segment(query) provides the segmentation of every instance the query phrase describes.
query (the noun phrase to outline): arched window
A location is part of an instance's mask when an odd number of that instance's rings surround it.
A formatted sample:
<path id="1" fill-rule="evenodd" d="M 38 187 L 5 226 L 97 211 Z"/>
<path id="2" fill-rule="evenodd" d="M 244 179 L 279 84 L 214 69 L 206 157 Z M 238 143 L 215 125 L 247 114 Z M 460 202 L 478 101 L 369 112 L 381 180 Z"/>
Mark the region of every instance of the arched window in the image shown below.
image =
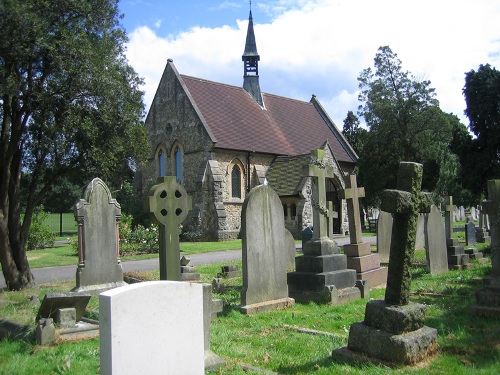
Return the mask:
<path id="1" fill-rule="evenodd" d="M 231 172 L 231 180 L 232 194 L 232 198 L 241 198 L 241 171 L 238 165 L 234 165 Z"/>
<path id="2" fill-rule="evenodd" d="M 179 184 L 182 184 L 182 152 L 179 146 L 175 150 L 175 165 L 176 175 L 176 179 Z"/>
<path id="3" fill-rule="evenodd" d="M 291 219 L 294 220 L 295 220 L 296 215 L 296 211 L 297 207 L 295 203 L 292 203 L 290 207 L 291 207 Z"/>
<path id="4" fill-rule="evenodd" d="M 165 153 L 162 151 L 164 150 L 160 150 L 158 154 L 158 165 L 159 177 L 164 177 L 165 175 Z"/>

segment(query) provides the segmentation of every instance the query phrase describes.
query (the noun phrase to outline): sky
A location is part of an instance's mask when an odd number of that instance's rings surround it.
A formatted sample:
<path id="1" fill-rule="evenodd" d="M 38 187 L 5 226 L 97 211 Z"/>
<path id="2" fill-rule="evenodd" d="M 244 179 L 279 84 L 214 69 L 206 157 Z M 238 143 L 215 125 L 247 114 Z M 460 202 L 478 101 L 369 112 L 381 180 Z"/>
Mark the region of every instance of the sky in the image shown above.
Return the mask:
<path id="1" fill-rule="evenodd" d="M 314 93 L 340 130 L 348 111 L 358 112 L 358 77 L 363 69 L 374 68 L 373 61 L 379 47 L 388 45 L 402 62 L 403 71 L 409 71 L 417 80 L 429 80 L 436 93 L 442 110 L 457 115 L 465 126 L 470 123 L 463 113 L 466 107 L 462 91 L 465 81 L 465 73 L 479 68 L 480 64 L 489 64 L 500 70 L 500 0 L 422 0 L 418 1 L 386 0 L 254 0 L 251 5 L 257 48 L 260 57 L 259 72 L 261 91 L 309 102 Z M 145 81 L 144 85 L 146 110 L 150 106 L 168 59 L 172 58 L 179 73 L 241 87 L 243 83 L 243 63 L 241 59 L 244 49 L 250 6 L 249 0 L 120 0 L 119 7 L 124 16 L 121 22 L 128 34 L 127 57 L 130 64 Z"/>

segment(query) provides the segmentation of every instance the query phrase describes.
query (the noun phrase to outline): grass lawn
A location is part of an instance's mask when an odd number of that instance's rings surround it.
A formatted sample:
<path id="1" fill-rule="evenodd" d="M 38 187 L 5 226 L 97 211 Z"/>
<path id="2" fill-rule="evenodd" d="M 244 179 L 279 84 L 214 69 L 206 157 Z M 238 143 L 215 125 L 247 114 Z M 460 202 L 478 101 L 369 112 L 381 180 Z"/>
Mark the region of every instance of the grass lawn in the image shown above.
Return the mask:
<path id="1" fill-rule="evenodd" d="M 252 316 L 243 315 L 238 311 L 242 278 L 225 279 L 226 292 L 215 295 L 224 301 L 224 313 L 211 323 L 211 350 L 228 361 L 227 367 L 207 372 L 207 374 L 249 374 L 241 368 L 241 363 L 284 374 L 456 374 L 498 374 L 500 367 L 500 319 L 470 315 L 469 308 L 475 301 L 474 292 L 483 286 L 483 278 L 491 272 L 491 266 L 474 263 L 473 269 L 452 271 L 438 276 L 432 276 L 420 267 L 413 268 L 412 296 L 410 300 L 427 305 L 426 325 L 438 329 L 438 351 L 436 355 L 417 366 L 392 369 L 374 365 L 357 367 L 336 363 L 330 358 L 332 350 L 346 345 L 350 324 L 364 320 L 364 310 L 367 300 L 359 300 L 340 306 L 334 306 L 311 303 L 305 304 L 298 303 L 289 309 Z M 42 347 L 29 342 L 15 341 L 4 339 L 0 344 L 0 374 L 99 374 L 99 339 Z M 74 282 L 42 285 L 20 292 L 0 292 L 0 316 L 33 326 L 37 308 L 27 301 L 29 296 L 35 294 L 41 299 L 46 292 L 69 291 Z M 203 281 L 210 282 L 220 270 L 222 263 L 196 267 L 196 272 L 200 273 Z M 371 299 L 383 299 L 384 288 L 371 289 Z M 97 297 L 92 297 L 88 310 L 98 310 Z M 159 272 L 151 272 L 140 276 L 157 280 Z M 315 335 L 300 332 L 301 328 L 323 332 Z"/>

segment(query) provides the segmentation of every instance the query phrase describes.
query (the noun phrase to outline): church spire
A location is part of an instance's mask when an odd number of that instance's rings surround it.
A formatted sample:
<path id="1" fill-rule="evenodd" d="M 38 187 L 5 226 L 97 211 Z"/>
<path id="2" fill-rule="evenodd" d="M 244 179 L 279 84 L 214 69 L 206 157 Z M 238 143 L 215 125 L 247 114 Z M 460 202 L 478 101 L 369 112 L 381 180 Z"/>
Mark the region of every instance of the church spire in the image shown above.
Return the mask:
<path id="1" fill-rule="evenodd" d="M 257 50 L 253 25 L 253 19 L 251 9 L 250 10 L 249 19 L 246 40 L 245 49 L 241 59 L 244 63 L 244 80 L 243 87 L 261 106 L 263 105 L 259 82 L 258 67 L 258 62 L 260 58 Z"/>

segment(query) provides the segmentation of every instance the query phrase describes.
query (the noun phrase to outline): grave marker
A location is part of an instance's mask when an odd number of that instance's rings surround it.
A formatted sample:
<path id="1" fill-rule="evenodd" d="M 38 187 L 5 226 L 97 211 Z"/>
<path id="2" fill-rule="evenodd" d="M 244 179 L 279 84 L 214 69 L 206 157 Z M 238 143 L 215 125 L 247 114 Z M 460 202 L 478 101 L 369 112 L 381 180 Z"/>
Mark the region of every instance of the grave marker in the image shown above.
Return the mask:
<path id="1" fill-rule="evenodd" d="M 458 211 L 457 207 L 453 204 L 453 200 L 452 196 L 446 196 L 444 199 L 445 203 L 444 207 L 445 213 L 445 229 L 446 239 L 448 258 L 448 264 L 449 268 L 454 269 L 461 269 L 464 267 L 468 267 L 469 263 L 469 255 L 465 253 L 464 246 L 458 244 L 458 238 L 453 238 L 453 226 L 452 213 Z"/>
<path id="2" fill-rule="evenodd" d="M 178 232 L 179 226 L 192 208 L 192 200 L 185 190 L 183 186 L 178 183 L 175 176 L 167 176 L 157 178 L 157 184 L 150 189 L 149 196 L 145 197 L 144 202 L 145 211 L 150 213 L 151 218 L 159 225 L 159 242 L 160 248 L 159 252 L 160 274 L 160 280 L 181 280 L 181 271 L 179 241 L 179 236 Z"/>
<path id="3" fill-rule="evenodd" d="M 435 275 L 448 272 L 448 263 L 445 230 L 440 210 L 436 206 L 432 205 L 429 215 L 426 215 L 425 224 L 426 240 L 427 268 L 431 274 Z"/>
<path id="4" fill-rule="evenodd" d="M 379 215 L 378 223 L 377 228 L 377 252 L 379 253 L 380 259 L 382 263 L 388 263 L 389 259 L 391 240 L 392 229 L 393 219 L 392 214 L 387 212 L 381 211 Z"/>
<path id="5" fill-rule="evenodd" d="M 123 272 L 119 255 L 118 225 L 121 213 L 121 208 L 117 201 L 113 199 L 107 185 L 100 179 L 95 177 L 85 189 L 84 198 L 79 200 L 75 206 L 75 218 L 78 224 L 78 246 L 79 262 L 76 274 L 76 286 L 72 291 L 79 292 L 85 292 L 100 291 L 124 285 Z"/>

